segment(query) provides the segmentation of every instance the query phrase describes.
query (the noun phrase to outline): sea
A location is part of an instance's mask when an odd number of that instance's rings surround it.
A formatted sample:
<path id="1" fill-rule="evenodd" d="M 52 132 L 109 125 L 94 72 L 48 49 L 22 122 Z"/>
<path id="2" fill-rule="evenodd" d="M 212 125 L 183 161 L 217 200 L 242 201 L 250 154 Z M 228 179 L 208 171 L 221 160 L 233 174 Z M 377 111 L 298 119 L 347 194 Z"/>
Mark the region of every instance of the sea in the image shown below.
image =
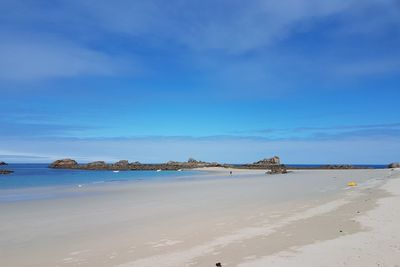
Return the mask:
<path id="1" fill-rule="evenodd" d="M 0 169 L 6 169 L 13 170 L 14 173 L 6 175 L 0 175 L 0 189 L 12 189 L 38 187 L 43 187 L 64 185 L 85 186 L 93 184 L 126 182 L 131 181 L 139 182 L 164 181 L 171 181 L 196 175 L 202 175 L 197 171 L 184 170 L 179 172 L 177 171 L 123 171 L 115 172 L 108 170 L 80 170 L 54 169 L 48 168 L 48 164 L 37 164 L 29 163 L 25 164 L 19 163 L 0 166 Z M 306 168 L 314 168 L 324 165 L 308 164 L 288 164 L 287 167 Z M 386 167 L 386 165 L 353 165 L 356 166 L 381 169 Z"/>
<path id="2" fill-rule="evenodd" d="M 23 201 L 71 197 L 87 194 L 87 190 L 92 191 L 90 188 L 97 188 L 105 186 L 123 184 L 128 182 L 141 183 L 162 182 L 181 181 L 197 179 L 201 179 L 208 173 L 194 170 L 170 171 L 121 171 L 117 172 L 109 170 L 85 170 L 55 169 L 49 168 L 47 164 L 27 164 L 17 163 L 1 166 L 0 169 L 14 170 L 12 174 L 0 175 L 0 204 L 7 202 Z M 322 165 L 291 164 L 287 167 L 306 168 L 314 168 Z M 356 165 L 362 167 L 379 169 L 387 167 L 386 165 Z M 231 175 L 227 174 L 226 176 L 217 176 L 211 179 L 237 179 L 236 175 Z M 210 179 L 210 175 L 206 177 Z"/>
<path id="3" fill-rule="evenodd" d="M 0 189 L 12 189 L 38 187 L 43 187 L 68 185 L 85 186 L 93 184 L 126 182 L 131 181 L 141 182 L 162 181 L 169 181 L 178 179 L 196 174 L 200 172 L 183 170 L 184 171 L 163 171 L 159 172 L 155 171 L 122 171 L 116 172 L 109 170 L 81 170 L 59 169 L 53 169 L 48 167 L 49 164 L 33 164 L 11 163 L 11 164 L 0 166 L 0 169 L 5 169 L 14 171 L 14 173 L 4 175 L 0 175 Z"/>

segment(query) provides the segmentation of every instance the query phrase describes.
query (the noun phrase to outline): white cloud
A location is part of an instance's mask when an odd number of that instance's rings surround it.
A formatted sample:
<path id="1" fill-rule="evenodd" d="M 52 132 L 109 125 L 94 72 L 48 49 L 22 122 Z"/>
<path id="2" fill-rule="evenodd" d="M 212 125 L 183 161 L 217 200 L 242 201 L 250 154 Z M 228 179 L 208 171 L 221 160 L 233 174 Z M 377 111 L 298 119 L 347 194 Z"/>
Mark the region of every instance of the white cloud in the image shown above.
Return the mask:
<path id="1" fill-rule="evenodd" d="M 340 39 L 339 43 L 344 42 L 355 34 L 374 35 L 386 27 L 392 28 L 399 24 L 398 2 L 394 0 L 352 0 L 346 1 L 334 0 L 330 1 L 310 0 L 251 0 L 247 1 L 237 0 L 168 1 L 156 0 L 139 1 L 119 0 L 114 1 L 98 0 L 82 0 L 61 1 L 57 4 L 39 5 L 33 2 L 16 1 L 0 2 L 2 26 L 0 31 L 2 35 L 0 46 L 0 79 L 37 79 L 86 75 L 112 75 L 121 73 L 126 63 L 122 59 L 88 47 L 96 46 L 97 42 L 113 47 L 113 37 L 125 44 L 119 49 L 138 54 L 136 50 L 130 51 L 130 45 L 137 45 L 153 49 L 155 53 L 179 49 L 186 55 L 189 67 L 202 69 L 224 82 L 229 81 L 223 77 L 227 73 L 245 68 L 249 82 L 268 82 L 269 72 L 261 71 L 258 63 L 240 62 L 240 56 L 261 51 L 262 64 L 272 67 L 268 59 L 278 54 L 287 54 L 284 64 L 298 60 L 300 56 L 289 54 L 296 53 L 279 48 L 280 43 L 300 33 L 311 32 L 325 21 L 335 22 L 332 28 L 326 27 L 318 32 Z M 326 55 L 319 54 L 311 72 L 326 68 L 330 74 L 334 71 L 337 63 L 332 60 L 327 65 Z M 56 37 L 56 42 L 38 39 L 31 40 L 24 35 L 24 31 Z M 219 63 L 222 73 L 202 64 L 201 59 L 208 57 Z M 331 45 L 324 43 L 324 51 L 335 50 L 341 59 L 343 47 L 338 49 L 337 42 Z M 237 59 L 236 66 L 230 67 L 231 62 L 225 56 Z M 12 40 L 8 36 L 9 31 L 20 35 Z M 143 55 L 143 65 L 150 64 Z M 343 35 L 338 37 L 338 31 Z"/>
<path id="2" fill-rule="evenodd" d="M 317 25 L 316 21 L 337 16 L 341 22 L 346 23 L 356 15 L 358 20 L 367 21 L 372 18 L 379 18 L 381 24 L 392 23 L 396 13 L 392 11 L 398 4 L 393 0 L 351 0 L 347 1 L 293 0 L 282 1 L 278 0 L 222 1 L 207 0 L 199 1 L 180 1 L 174 0 L 166 2 L 158 0 L 138 1 L 119 0 L 111 2 L 99 0 L 97 1 L 76 1 L 72 4 L 90 19 L 95 20 L 98 25 L 106 30 L 135 36 L 140 35 L 148 37 L 154 41 L 160 38 L 183 44 L 191 49 L 202 50 L 217 50 L 235 54 L 249 51 L 276 43 L 298 32 Z M 381 14 L 371 14 L 367 12 L 371 7 L 380 8 L 384 11 L 391 11 L 385 15 Z M 363 26 L 359 23 L 359 30 L 366 32 Z M 345 29 L 350 25 L 343 24 L 338 26 Z M 371 27 L 368 23 L 364 26 Z"/>
<path id="3" fill-rule="evenodd" d="M 283 39 L 289 37 L 292 33 L 303 29 L 303 25 L 311 20 L 327 16 L 341 12 L 351 5 L 351 1 L 342 2 L 336 1 L 318 1 L 291 0 L 287 1 L 247 1 L 240 5 L 233 11 L 235 15 L 227 16 L 221 15 L 214 13 L 210 16 L 206 16 L 200 19 L 195 25 L 195 29 L 189 33 L 181 32 L 180 37 L 182 41 L 197 49 L 216 49 L 224 51 L 228 53 L 238 54 L 278 43 Z"/>

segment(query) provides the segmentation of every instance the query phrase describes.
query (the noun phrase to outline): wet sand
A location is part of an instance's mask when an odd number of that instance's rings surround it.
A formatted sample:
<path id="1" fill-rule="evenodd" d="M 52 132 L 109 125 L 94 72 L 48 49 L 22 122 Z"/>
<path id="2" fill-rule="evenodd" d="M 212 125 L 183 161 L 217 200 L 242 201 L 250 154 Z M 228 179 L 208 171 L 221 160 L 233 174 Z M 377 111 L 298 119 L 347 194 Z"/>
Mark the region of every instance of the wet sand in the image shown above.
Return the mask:
<path id="1" fill-rule="evenodd" d="M 393 203 L 398 203 L 400 196 L 400 170 L 297 170 L 283 175 L 265 175 L 264 171 L 252 170 L 233 170 L 233 175 L 229 176 L 229 170 L 212 168 L 204 175 L 179 181 L 143 183 L 123 183 L 114 185 L 56 189 L 51 187 L 45 190 L 69 192 L 57 198 L 0 203 L 0 266 L 215 266 L 215 262 L 221 262 L 223 266 L 311 266 L 375 266 L 379 261 L 383 267 L 400 261 L 400 237 L 395 225 L 400 223 L 400 212 Z M 349 188 L 346 183 L 351 180 L 359 182 L 357 187 Z"/>

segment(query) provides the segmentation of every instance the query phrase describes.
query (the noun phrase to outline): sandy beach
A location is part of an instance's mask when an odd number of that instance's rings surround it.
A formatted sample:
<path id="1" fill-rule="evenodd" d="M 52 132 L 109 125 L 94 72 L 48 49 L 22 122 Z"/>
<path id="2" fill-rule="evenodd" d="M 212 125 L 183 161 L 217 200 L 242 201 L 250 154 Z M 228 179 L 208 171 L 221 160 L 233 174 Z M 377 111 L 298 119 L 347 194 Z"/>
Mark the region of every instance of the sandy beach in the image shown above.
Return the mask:
<path id="1" fill-rule="evenodd" d="M 277 0 L 238 1 L 128 0 L 60 0 L 54 1 L 0 0 L 0 267 L 395 267 L 400 265 L 400 0 L 343 1 Z"/>
<path id="2" fill-rule="evenodd" d="M 177 181 L 142 183 L 122 183 L 84 187 L 67 187 L 40 189 L 61 192 L 63 197 L 0 203 L 0 266 L 203 266 L 214 266 L 218 261 L 224 266 L 395 266 L 400 265 L 400 233 L 397 229 L 400 222 L 400 169 L 350 170 L 296 170 L 286 174 L 266 175 L 264 171 L 254 170 L 234 170 L 231 177 L 228 169 L 211 168 L 202 170 L 205 174 Z M 355 181 L 359 184 L 355 187 L 347 187 L 348 181 Z"/>

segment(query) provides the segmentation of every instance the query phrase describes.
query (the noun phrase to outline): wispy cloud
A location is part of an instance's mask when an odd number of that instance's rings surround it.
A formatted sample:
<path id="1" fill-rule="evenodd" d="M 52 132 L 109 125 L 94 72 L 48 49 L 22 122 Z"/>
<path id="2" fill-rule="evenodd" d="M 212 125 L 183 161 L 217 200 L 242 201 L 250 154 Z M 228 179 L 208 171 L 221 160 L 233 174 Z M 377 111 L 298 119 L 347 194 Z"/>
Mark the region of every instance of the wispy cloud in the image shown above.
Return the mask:
<path id="1" fill-rule="evenodd" d="M 362 148 L 368 147 L 371 160 L 375 149 L 381 155 L 398 155 L 399 124 L 354 125 L 358 121 L 394 121 L 398 110 L 394 99 L 398 94 L 400 30 L 399 2 L 395 0 L 334 0 L 330 1 L 310 0 L 196 0 L 192 1 L 172 0 L 129 1 L 80 0 L 40 1 L 4 0 L 0 2 L 0 114 L 0 146 L 8 148 L 7 155 L 36 153 L 49 158 L 72 156 L 88 159 L 125 157 L 133 160 L 158 161 L 171 158 L 184 159 L 189 156 L 197 156 L 206 160 L 248 161 L 275 154 L 301 159 L 305 157 L 301 152 L 314 145 L 315 159 L 332 157 L 317 150 L 335 151 L 335 157 L 341 159 L 344 150 L 354 157 L 363 157 Z M 272 127 L 305 121 L 315 115 L 330 117 L 329 121 L 321 122 L 322 127 L 289 127 L 230 133 L 234 129 L 262 128 L 270 119 Z M 326 127 L 330 121 L 341 121 L 350 125 Z M 91 129 L 92 125 L 102 125 L 107 129 Z M 374 97 L 374 111 L 369 102 Z M 342 111 L 342 100 L 348 106 Z M 389 73 L 389 79 L 379 80 L 376 76 L 386 78 Z M 349 90 L 343 96 L 339 90 Z M 385 96 L 380 98 L 381 88 Z M 380 147 L 379 140 L 386 143 Z"/>
<path id="2" fill-rule="evenodd" d="M 0 79 L 21 81 L 28 80 L 37 80 L 51 78 L 58 78 L 80 76 L 84 75 L 93 76 L 110 76 L 123 73 L 129 71 L 129 64 L 120 58 L 115 58 L 111 55 L 91 49 L 76 45 L 67 41 L 57 40 L 51 38 L 47 40 L 33 40 L 25 39 L 5 40 L 4 36 L 0 40 Z"/>
<path id="3" fill-rule="evenodd" d="M 293 131 L 299 131 L 297 132 L 304 131 L 327 130 L 349 130 L 370 129 L 385 129 L 396 128 L 400 128 L 400 123 L 388 123 L 384 124 L 374 124 L 354 125 L 342 125 L 323 127 L 299 127 L 293 128 Z"/>
<path id="4" fill-rule="evenodd" d="M 169 51 L 179 51 L 179 55 L 185 55 L 187 61 L 192 69 L 200 69 L 216 80 L 222 80 L 212 86 L 231 81 L 230 85 L 242 88 L 244 84 L 251 88 L 267 90 L 262 84 L 268 84 L 271 92 L 287 88 L 270 78 L 280 73 L 273 68 L 280 64 L 287 66 L 298 59 L 276 46 L 303 34 L 313 34 L 320 24 L 328 23 L 323 32 L 329 38 L 324 51 L 330 50 L 329 42 L 338 38 L 337 32 L 341 32 L 340 40 L 344 41 L 355 35 L 371 36 L 376 33 L 376 25 L 380 25 L 378 31 L 395 29 L 398 24 L 398 3 L 394 0 L 374 0 L 326 1 L 312 0 L 266 1 L 262 0 L 242 1 L 237 0 L 231 1 L 185 1 L 173 0 L 168 2 L 159 0 L 139 1 L 120 0 L 111 2 L 103 0 L 69 1 L 59 1 L 55 4 L 39 5 L 33 2 L 16 0 L 0 2 L 1 13 L 0 79 L 24 80 L 95 75 L 103 76 L 116 75 L 132 70 L 132 62 L 139 64 L 142 68 L 157 69 L 146 56 L 140 53 L 138 47 L 146 47 L 156 53 L 165 53 L 172 57 Z M 360 74 L 380 73 L 397 69 L 397 63 L 384 62 L 380 64 L 368 64 L 368 59 L 335 62 L 325 54 L 316 52 L 316 57 L 321 58 L 323 62 L 314 62 L 311 72 L 320 70 L 323 65 L 329 72 L 335 72 L 338 66 L 343 66 L 342 72 Z M 263 59 L 262 64 L 244 58 L 249 55 Z M 285 60 L 274 57 L 277 53 L 287 55 Z M 212 64 L 204 64 L 204 58 L 209 58 Z M 353 25 L 359 25 L 350 32 L 345 32 Z M 304 65 L 298 67 L 296 71 L 305 70 Z M 120 48 L 118 53 L 111 53 L 116 47 Z M 373 26 L 367 21 L 377 21 Z M 231 75 L 239 72 L 244 76 Z"/>
<path id="5" fill-rule="evenodd" d="M 253 131 L 253 134 L 264 136 L 279 140 L 330 140 L 353 139 L 360 139 L 367 138 L 365 139 L 382 138 L 393 138 L 400 139 L 400 123 L 388 123 L 386 124 L 354 125 L 343 125 L 324 127 L 305 127 L 283 128 L 274 128 L 258 130 Z"/>
<path id="6" fill-rule="evenodd" d="M 0 120 L 1 127 L 0 128 L 0 134 L 3 138 L 8 137 L 18 138 L 25 137 L 63 137 L 81 135 L 88 131 L 93 130 L 93 127 L 78 125 L 65 124 L 61 124 L 45 122 L 30 122 L 14 121 Z"/>
<path id="7" fill-rule="evenodd" d="M 390 10 L 397 5 L 396 1 L 388 0 L 383 1 L 373 0 L 361 1 L 357 0 L 345 1 L 291 0 L 282 2 L 275 0 L 271 1 L 255 0 L 245 2 L 236 0 L 232 1 L 170 1 L 166 2 L 157 0 L 141 1 L 135 1 L 119 0 L 112 3 L 101 0 L 99 1 L 69 1 L 69 5 L 73 6 L 91 19 L 95 19 L 100 26 L 107 30 L 135 36 L 146 35 L 157 38 L 166 38 L 186 45 L 192 49 L 203 50 L 211 49 L 233 54 L 246 52 L 264 47 L 271 44 L 275 44 L 286 38 L 290 38 L 292 34 L 307 31 L 314 26 L 313 22 L 320 20 L 329 19 L 333 16 L 340 16 L 343 22 L 348 22 L 347 18 L 352 18 L 355 14 L 359 20 L 365 19 L 364 15 L 368 12 L 371 7 Z M 381 20 L 381 24 L 390 23 L 397 14 L 390 12 L 385 20 Z M 340 26 L 346 29 L 346 24 Z"/>
<path id="8" fill-rule="evenodd" d="M 237 163 L 251 162 L 268 156 L 279 155 L 285 163 L 366 163 L 385 164 L 398 160 L 398 152 L 400 148 L 400 142 L 386 139 L 363 139 L 353 140 L 349 139 L 331 140 L 269 140 L 265 138 L 237 138 L 233 137 L 219 138 L 186 138 L 182 137 L 166 138 L 151 138 L 126 138 L 122 139 L 112 138 L 95 139 L 89 138 L 78 139 L 68 138 L 57 138 L 35 139 L 28 138 L 20 139 L 0 139 L 1 154 L 8 155 L 31 155 L 25 158 L 19 158 L 13 157 L 13 161 L 25 162 L 34 161 L 49 162 L 58 158 L 71 157 L 80 161 L 105 160 L 111 162 L 121 159 L 127 159 L 131 161 L 138 160 L 142 162 L 164 162 L 170 160 L 186 160 L 190 157 L 210 161 Z M 35 154 L 45 158 L 41 159 L 34 159 L 30 156 Z M 2 158 L 8 161 L 8 156 Z"/>
<path id="9" fill-rule="evenodd" d="M 16 161 L 21 160 L 21 159 L 25 161 L 28 160 L 35 160 L 33 161 L 40 160 L 49 160 L 49 157 L 45 156 L 32 155 L 22 154 L 0 154 L 0 159 L 4 159 L 11 160 L 12 162 Z"/>

